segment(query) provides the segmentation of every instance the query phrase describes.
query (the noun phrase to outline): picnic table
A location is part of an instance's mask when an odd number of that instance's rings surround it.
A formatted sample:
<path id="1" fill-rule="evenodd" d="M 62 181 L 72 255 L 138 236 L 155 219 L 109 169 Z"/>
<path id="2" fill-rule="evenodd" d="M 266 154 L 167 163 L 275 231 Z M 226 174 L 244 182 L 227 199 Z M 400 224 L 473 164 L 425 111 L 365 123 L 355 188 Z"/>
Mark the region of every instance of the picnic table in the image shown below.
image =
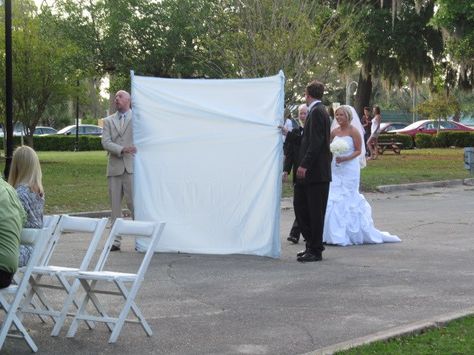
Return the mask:
<path id="1" fill-rule="evenodd" d="M 390 141 L 386 142 L 378 142 L 377 147 L 378 154 L 383 155 L 383 154 L 387 149 L 391 150 L 396 154 L 400 154 L 403 143 L 399 142 L 395 142 L 395 141 L 396 140 L 392 139 Z"/>

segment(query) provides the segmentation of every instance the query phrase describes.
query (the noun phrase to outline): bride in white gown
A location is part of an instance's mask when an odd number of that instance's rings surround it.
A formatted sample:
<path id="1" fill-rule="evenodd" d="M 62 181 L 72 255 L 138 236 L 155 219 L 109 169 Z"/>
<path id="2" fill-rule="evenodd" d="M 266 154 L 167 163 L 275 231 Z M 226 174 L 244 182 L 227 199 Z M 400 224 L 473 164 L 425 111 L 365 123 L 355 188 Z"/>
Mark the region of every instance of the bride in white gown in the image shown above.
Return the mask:
<path id="1" fill-rule="evenodd" d="M 332 150 L 337 150 L 336 146 L 339 146 L 339 155 L 333 153 L 332 167 L 332 180 L 330 187 L 324 226 L 323 241 L 328 244 L 332 244 L 344 246 L 358 244 L 373 243 L 396 242 L 402 241 L 396 236 L 377 230 L 374 226 L 371 207 L 363 195 L 359 193 L 360 171 L 365 165 L 365 148 L 363 142 L 364 132 L 358 116 L 353 107 L 344 105 L 337 108 L 334 121 L 331 130 Z M 345 142 L 337 142 L 341 140 Z"/>

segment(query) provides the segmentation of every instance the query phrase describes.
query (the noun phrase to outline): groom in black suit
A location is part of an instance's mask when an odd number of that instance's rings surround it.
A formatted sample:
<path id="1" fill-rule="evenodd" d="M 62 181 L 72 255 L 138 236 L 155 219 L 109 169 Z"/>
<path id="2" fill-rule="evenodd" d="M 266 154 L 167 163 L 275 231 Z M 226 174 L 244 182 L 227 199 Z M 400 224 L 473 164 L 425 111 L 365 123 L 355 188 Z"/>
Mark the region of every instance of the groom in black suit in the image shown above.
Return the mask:
<path id="1" fill-rule="evenodd" d="M 305 123 L 299 152 L 296 182 L 294 192 L 294 207 L 296 218 L 306 242 L 306 249 L 296 255 L 299 262 L 312 262 L 322 260 L 322 252 L 324 248 L 322 240 L 325 215 L 331 178 L 331 155 L 329 146 L 330 142 L 330 119 L 326 109 L 321 101 L 324 91 L 324 85 L 318 81 L 313 81 L 305 88 L 305 96 L 308 107 L 308 115 Z"/>

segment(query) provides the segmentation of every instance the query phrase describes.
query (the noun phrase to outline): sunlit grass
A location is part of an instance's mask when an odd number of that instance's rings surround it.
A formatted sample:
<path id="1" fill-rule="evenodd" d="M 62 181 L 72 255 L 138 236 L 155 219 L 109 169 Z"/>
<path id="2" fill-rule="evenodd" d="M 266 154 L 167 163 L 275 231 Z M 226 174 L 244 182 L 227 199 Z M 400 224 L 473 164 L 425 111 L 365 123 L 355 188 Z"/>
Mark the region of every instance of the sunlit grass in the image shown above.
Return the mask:
<path id="1" fill-rule="evenodd" d="M 103 210 L 110 209 L 108 198 L 106 171 L 107 157 L 105 151 L 95 151 L 91 152 L 38 152 L 42 167 L 46 198 L 46 213 L 52 213 Z M 377 160 L 368 162 L 368 166 L 362 170 L 361 176 L 362 191 L 374 191 L 377 185 L 381 185 L 466 178 L 470 176 L 468 171 L 463 168 L 463 149 L 420 149 L 418 150 L 403 150 L 401 155 L 396 155 L 388 151 Z M 283 197 L 291 197 L 293 193 L 292 183 L 283 184 Z M 0 166 L 3 172 L 4 162 L 0 162 Z"/>
<path id="2" fill-rule="evenodd" d="M 432 355 L 451 354 L 474 354 L 474 338 L 472 335 L 474 332 L 474 317 L 471 316 L 450 322 L 447 326 L 440 328 L 427 330 L 421 334 L 415 334 L 394 339 L 393 340 L 377 342 L 345 351 L 337 352 L 338 355 L 345 355 L 394 354 L 428 354 Z"/>

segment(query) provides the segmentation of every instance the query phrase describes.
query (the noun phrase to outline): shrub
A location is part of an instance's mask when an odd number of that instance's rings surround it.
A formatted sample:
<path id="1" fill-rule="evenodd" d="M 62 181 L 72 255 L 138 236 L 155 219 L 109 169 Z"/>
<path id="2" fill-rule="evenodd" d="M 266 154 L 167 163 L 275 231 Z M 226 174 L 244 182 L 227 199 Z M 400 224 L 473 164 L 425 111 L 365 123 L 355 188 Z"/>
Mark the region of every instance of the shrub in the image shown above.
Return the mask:
<path id="1" fill-rule="evenodd" d="M 444 147 L 448 147 L 450 146 L 449 142 L 449 138 L 447 134 L 445 134 L 449 132 L 441 132 L 433 136 L 433 143 L 434 147 L 440 147 L 438 148 Z"/>
<path id="2" fill-rule="evenodd" d="M 418 133 L 415 137 L 415 143 L 417 148 L 432 148 L 433 146 L 433 136 L 429 134 Z"/>
<path id="3" fill-rule="evenodd" d="M 40 151 L 74 151 L 75 147 L 75 136 L 51 135 L 46 136 L 33 136 L 33 145 L 35 150 Z M 80 135 L 78 142 L 78 147 L 80 151 L 85 151 L 102 150 L 101 137 L 96 136 L 92 136 Z M 14 146 L 19 146 L 21 143 L 20 137 L 14 137 Z M 3 138 L 0 138 L 0 147 L 3 147 Z"/>
<path id="4" fill-rule="evenodd" d="M 436 148 L 443 148 L 448 147 L 446 137 L 438 135 L 432 135 L 432 143 L 431 147 Z"/>
<path id="5" fill-rule="evenodd" d="M 378 139 L 379 142 L 383 143 L 387 142 L 391 142 L 393 139 L 395 142 L 399 142 L 403 144 L 402 149 L 409 149 L 413 148 L 413 140 L 411 136 L 404 134 L 397 134 L 390 133 L 386 134 L 381 134 Z"/>
<path id="6" fill-rule="evenodd" d="M 440 132 L 438 135 L 438 139 L 439 139 L 442 147 L 448 147 L 452 146 L 459 147 L 469 147 L 474 146 L 474 132 Z"/>

